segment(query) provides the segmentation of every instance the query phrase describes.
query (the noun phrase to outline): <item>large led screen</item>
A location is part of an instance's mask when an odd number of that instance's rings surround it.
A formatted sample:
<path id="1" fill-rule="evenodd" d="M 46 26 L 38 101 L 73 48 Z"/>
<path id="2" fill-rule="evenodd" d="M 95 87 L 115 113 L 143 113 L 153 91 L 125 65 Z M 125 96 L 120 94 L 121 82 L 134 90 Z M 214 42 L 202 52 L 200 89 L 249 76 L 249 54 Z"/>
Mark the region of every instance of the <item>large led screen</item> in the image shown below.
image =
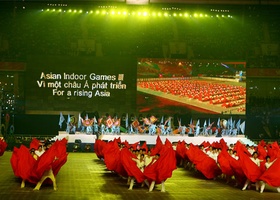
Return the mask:
<path id="1" fill-rule="evenodd" d="M 29 58 L 26 75 L 26 111 L 40 110 L 57 111 L 94 111 L 107 112 L 111 113 L 125 111 L 133 112 L 135 108 L 136 90 L 136 70 L 137 60 L 133 58 L 107 57 L 98 58 L 80 57 L 63 57 L 59 56 L 47 57 L 43 56 L 41 57 L 35 56 Z"/>
<path id="2" fill-rule="evenodd" d="M 159 59 L 143 58 L 138 60 L 137 75 L 137 108 L 139 113 L 157 113 L 172 114 L 176 113 L 187 114 L 222 114 L 229 115 L 233 114 L 240 115 L 244 115 L 246 111 L 246 70 L 245 72 L 246 63 L 242 62 L 205 61 L 190 61 L 182 59 Z"/>

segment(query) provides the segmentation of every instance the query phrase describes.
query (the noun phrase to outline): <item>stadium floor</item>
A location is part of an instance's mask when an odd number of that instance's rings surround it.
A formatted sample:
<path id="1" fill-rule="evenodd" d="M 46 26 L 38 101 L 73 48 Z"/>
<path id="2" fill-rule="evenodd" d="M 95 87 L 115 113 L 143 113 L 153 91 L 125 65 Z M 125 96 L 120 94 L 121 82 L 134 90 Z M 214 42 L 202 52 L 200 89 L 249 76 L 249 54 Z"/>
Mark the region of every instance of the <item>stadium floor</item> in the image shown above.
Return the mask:
<path id="1" fill-rule="evenodd" d="M 207 180 L 202 177 L 199 172 L 189 171 L 183 168 L 179 168 L 174 171 L 172 178 L 168 179 L 165 184 L 166 192 L 164 193 L 160 192 L 160 185 L 155 187 L 154 192 L 148 192 L 148 189 L 135 186 L 133 190 L 129 192 L 126 181 L 111 172 L 107 171 L 103 162 L 98 159 L 94 153 L 69 153 L 68 160 L 66 164 L 61 169 L 57 177 L 58 190 L 54 191 L 51 185 L 43 185 L 39 191 L 33 191 L 34 185 L 26 184 L 25 188 L 20 189 L 20 180 L 14 176 L 10 163 L 12 152 L 5 152 L 0 159 L 0 199 L 7 200 L 46 200 L 50 199 L 55 200 L 78 200 L 121 199 L 138 200 L 159 199 L 163 200 L 168 199 L 174 199 L 178 200 L 183 199 L 223 200 L 240 199 L 244 200 L 248 199 L 252 200 L 265 199 L 279 199 L 279 194 L 275 188 L 267 187 L 264 193 L 260 194 L 253 189 L 245 191 L 241 191 L 239 187 L 234 187 L 234 183 L 226 184 L 224 180 Z"/>

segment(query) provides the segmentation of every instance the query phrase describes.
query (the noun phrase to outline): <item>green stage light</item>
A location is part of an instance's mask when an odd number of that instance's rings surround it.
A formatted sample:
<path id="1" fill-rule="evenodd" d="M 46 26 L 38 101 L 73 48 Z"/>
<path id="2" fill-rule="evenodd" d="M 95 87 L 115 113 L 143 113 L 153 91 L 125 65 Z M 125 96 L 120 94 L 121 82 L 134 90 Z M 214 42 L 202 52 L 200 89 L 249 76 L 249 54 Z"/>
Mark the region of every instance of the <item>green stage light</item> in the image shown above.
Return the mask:
<path id="1" fill-rule="evenodd" d="M 118 15 L 122 14 L 120 13 L 122 12 L 118 11 Z"/>
<path id="2" fill-rule="evenodd" d="M 70 10 L 69 8 L 68 12 L 72 12 L 71 8 Z"/>
<path id="3" fill-rule="evenodd" d="M 59 12 L 62 12 L 62 9 L 59 9 Z"/>
<path id="4" fill-rule="evenodd" d="M 78 10 L 74 10 L 74 13 L 78 12 L 76 11 Z"/>
<path id="5" fill-rule="evenodd" d="M 84 11 L 80 10 L 79 9 L 79 13 L 82 13 Z"/>
<path id="6" fill-rule="evenodd" d="M 127 12 L 125 11 L 124 10 L 123 15 L 127 15 Z"/>
<path id="7" fill-rule="evenodd" d="M 216 17 L 219 17 L 219 15 L 216 15 Z"/>
<path id="8" fill-rule="evenodd" d="M 100 14 L 100 11 L 98 10 L 97 9 L 96 14 Z"/>
<path id="9" fill-rule="evenodd" d="M 149 13 L 145 12 L 144 11 L 143 16 L 147 16 L 148 14 Z"/>
<path id="10" fill-rule="evenodd" d="M 224 17 L 224 15 L 221 16 Z"/>
<path id="11" fill-rule="evenodd" d="M 54 12 L 55 12 L 55 9 L 51 10 Z"/>
<path id="12" fill-rule="evenodd" d="M 178 15 L 175 13 L 173 13 L 173 16 L 176 17 Z"/>
<path id="13" fill-rule="evenodd" d="M 208 17 L 207 13 L 206 15 L 205 13 L 205 17 Z"/>
<path id="14" fill-rule="evenodd" d="M 46 10 L 49 11 L 49 9 Z"/>
<path id="15" fill-rule="evenodd" d="M 114 15 L 115 15 L 115 11 L 111 11 L 111 14 Z"/>
<path id="16" fill-rule="evenodd" d="M 168 13 L 164 13 L 164 16 L 167 17 L 168 15 Z"/>
<path id="17" fill-rule="evenodd" d="M 158 12 L 157 16 L 161 17 L 162 15 L 162 13 L 160 12 Z"/>
<path id="18" fill-rule="evenodd" d="M 203 14 L 202 13 L 198 16 L 203 17 Z"/>
<path id="19" fill-rule="evenodd" d="M 189 17 L 189 15 L 190 14 L 186 13 L 185 12 L 184 17 Z"/>
<path id="20" fill-rule="evenodd" d="M 102 12 L 102 15 L 105 15 L 106 13 L 106 11 L 104 9 Z"/>
<path id="21" fill-rule="evenodd" d="M 179 13 L 179 16 L 182 17 L 183 16 L 182 13 Z"/>
<path id="22" fill-rule="evenodd" d="M 140 12 L 138 12 L 138 16 L 141 16 L 142 13 Z"/>
<path id="23" fill-rule="evenodd" d="M 197 15 L 195 12 L 194 17 L 198 17 L 198 13 Z"/>
<path id="24" fill-rule="evenodd" d="M 153 11 L 152 16 L 156 16 L 156 13 L 154 12 Z"/>
<path id="25" fill-rule="evenodd" d="M 89 13 L 91 13 L 89 14 L 93 13 L 92 9 Z"/>

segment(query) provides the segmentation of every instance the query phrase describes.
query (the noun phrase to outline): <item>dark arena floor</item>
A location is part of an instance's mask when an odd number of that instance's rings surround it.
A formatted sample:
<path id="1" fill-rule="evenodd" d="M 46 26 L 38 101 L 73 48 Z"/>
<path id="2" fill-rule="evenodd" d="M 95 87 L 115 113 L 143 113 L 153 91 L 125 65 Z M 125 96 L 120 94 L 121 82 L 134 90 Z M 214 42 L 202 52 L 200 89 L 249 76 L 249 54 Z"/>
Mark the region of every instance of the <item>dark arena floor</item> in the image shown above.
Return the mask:
<path id="1" fill-rule="evenodd" d="M 39 191 L 33 191 L 34 185 L 26 184 L 26 188 L 20 188 L 20 180 L 14 176 L 10 163 L 12 152 L 6 152 L 0 158 L 0 200 L 46 200 L 50 199 L 55 200 L 71 200 L 126 199 L 132 200 L 165 199 L 188 199 L 227 200 L 234 199 L 232 200 L 246 199 L 250 200 L 267 199 L 279 199 L 280 195 L 275 188 L 267 186 L 263 194 L 256 191 L 254 186 L 249 190 L 241 191 L 241 187 L 234 187 L 234 182 L 226 184 L 225 180 L 220 179 L 214 180 L 206 180 L 200 173 L 193 170 L 187 170 L 182 167 L 178 167 L 173 173 L 172 178 L 168 179 L 165 184 L 166 192 L 160 192 L 161 186 L 157 185 L 153 192 L 148 192 L 148 188 L 135 185 L 132 191 L 129 191 L 125 180 L 113 173 L 106 170 L 104 162 L 98 159 L 94 153 L 69 153 L 67 163 L 61 169 L 57 176 L 57 182 L 58 188 L 55 192 L 51 185 L 43 185 Z"/>

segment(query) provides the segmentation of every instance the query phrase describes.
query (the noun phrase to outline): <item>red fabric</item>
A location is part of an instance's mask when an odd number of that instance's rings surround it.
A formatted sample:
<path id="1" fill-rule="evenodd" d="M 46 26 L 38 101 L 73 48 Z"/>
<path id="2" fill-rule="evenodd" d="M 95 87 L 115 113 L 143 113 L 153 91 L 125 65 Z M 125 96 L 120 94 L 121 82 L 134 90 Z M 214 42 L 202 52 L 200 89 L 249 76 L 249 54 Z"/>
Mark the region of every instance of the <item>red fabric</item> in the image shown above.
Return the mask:
<path id="1" fill-rule="evenodd" d="M 261 144 L 258 144 L 258 158 L 262 160 L 266 160 L 265 159 L 267 155 L 267 153 L 264 148 Z"/>
<path id="2" fill-rule="evenodd" d="M 117 160 L 121 158 L 117 157 L 120 154 L 117 154 L 119 150 L 119 148 L 116 140 L 112 141 L 111 141 L 104 146 L 103 151 L 104 157 L 104 161 L 108 170 L 113 171 L 117 168 Z"/>
<path id="3" fill-rule="evenodd" d="M 230 162 L 227 158 L 228 158 L 226 154 L 228 154 L 227 150 L 224 147 L 218 156 L 218 162 L 220 166 L 222 173 L 227 175 L 229 176 L 233 176 L 234 174 L 234 172 L 231 167 Z"/>
<path id="4" fill-rule="evenodd" d="M 16 147 L 14 147 L 12 155 L 10 161 L 13 171 L 15 176 L 18 177 L 20 176 L 17 169 L 18 167 L 18 162 L 19 158 L 18 153 L 19 149 Z"/>
<path id="5" fill-rule="evenodd" d="M 161 147 L 161 151 L 159 152 L 160 156 L 158 160 L 156 161 L 153 160 L 150 165 L 147 166 L 144 171 L 144 174 L 147 179 L 151 181 L 152 180 L 156 182 L 157 184 L 162 182 L 163 181 L 164 181 L 172 176 L 172 172 L 176 169 L 176 161 L 175 152 L 172 147 L 172 145 L 170 146 L 171 143 L 167 140 L 165 145 L 162 145 Z"/>
<path id="6" fill-rule="evenodd" d="M 280 156 L 280 155 L 279 151 L 280 152 L 278 143 L 276 141 L 272 143 L 268 149 L 268 155 L 270 156 L 271 160 L 272 161 L 276 159 L 276 158 Z"/>
<path id="7" fill-rule="evenodd" d="M 155 148 L 154 146 L 151 150 L 151 155 L 153 156 L 160 152 L 161 148 L 162 148 L 163 144 L 160 138 L 160 136 L 157 136 Z"/>
<path id="8" fill-rule="evenodd" d="M 239 156 L 243 171 L 246 176 L 251 182 L 255 182 L 258 180 L 262 173 L 261 170 L 261 168 L 256 165 L 244 151 L 244 147 L 246 149 L 243 144 L 242 144 L 238 141 L 236 145 L 237 145 L 237 151 L 239 152 Z"/>
<path id="9" fill-rule="evenodd" d="M 280 187 L 280 159 L 276 159 L 272 165 L 261 175 L 259 179 L 265 182 L 269 185 L 273 187 Z"/>
<path id="10" fill-rule="evenodd" d="M 137 148 L 139 144 L 139 142 L 137 142 L 135 143 L 130 145 L 130 147 L 134 148 L 133 149 L 133 150 L 137 150 Z"/>
<path id="11" fill-rule="evenodd" d="M 14 172 L 15 176 L 19 177 L 24 180 L 26 180 L 32 183 L 36 183 L 29 177 L 33 176 L 34 171 L 35 169 L 36 161 L 32 156 L 29 151 L 29 150 L 26 146 L 22 145 L 21 145 L 19 149 L 15 148 L 10 161 Z"/>
<path id="12" fill-rule="evenodd" d="M 105 141 L 97 139 L 94 145 L 94 151 L 99 159 L 104 158 L 103 150 L 107 143 Z"/>
<path id="13" fill-rule="evenodd" d="M 179 158 L 184 159 L 185 159 L 186 155 L 186 148 L 185 143 L 186 145 L 185 141 L 180 142 L 180 140 L 177 144 L 176 148 L 176 152 L 179 156 Z"/>
<path id="14" fill-rule="evenodd" d="M 138 183 L 140 183 L 144 181 L 145 179 L 143 172 L 138 168 L 136 162 L 131 158 L 136 158 L 136 156 L 130 152 L 127 148 L 123 148 L 120 153 L 121 163 L 126 171 L 128 176 L 134 177 Z"/>
<path id="15" fill-rule="evenodd" d="M 216 163 L 214 159 L 211 158 L 196 146 L 195 147 L 192 143 L 190 146 L 190 148 L 187 152 L 188 154 L 186 155 L 191 155 L 189 158 L 192 163 L 195 164 L 196 169 L 200 171 L 207 179 L 212 179 L 221 174 L 221 170 Z"/>
<path id="16" fill-rule="evenodd" d="M 58 140 L 52 144 L 52 145 L 49 149 L 45 151 L 41 157 L 39 157 L 36 169 L 36 175 L 40 177 L 42 176 L 45 171 L 50 169 L 51 167 L 55 176 L 57 174 L 62 166 L 66 163 L 67 159 L 66 147 L 67 141 L 68 140 L 64 139 L 62 141 Z"/>
<path id="17" fill-rule="evenodd" d="M 29 149 L 33 149 L 37 150 L 38 149 L 40 145 L 40 141 L 36 138 L 33 138 L 29 146 Z"/>
<path id="18" fill-rule="evenodd" d="M 146 142 L 146 140 L 141 147 L 141 149 L 145 149 L 146 151 L 147 152 L 148 152 L 148 148 Z"/>
<path id="19" fill-rule="evenodd" d="M 60 169 L 65 163 L 67 160 L 66 146 L 67 140 L 60 140 L 62 141 L 57 141 L 40 157 L 36 161 L 32 156 L 28 148 L 23 145 L 22 144 L 18 150 L 18 148 L 14 148 L 12 156 L 10 160 L 11 165 L 14 172 L 15 176 L 34 184 L 38 182 L 41 178 L 44 172 L 52 167 L 54 175 L 57 175 Z"/>
<path id="20" fill-rule="evenodd" d="M 1 157 L 4 153 L 8 145 L 4 139 L 0 138 L 0 155 Z"/>

